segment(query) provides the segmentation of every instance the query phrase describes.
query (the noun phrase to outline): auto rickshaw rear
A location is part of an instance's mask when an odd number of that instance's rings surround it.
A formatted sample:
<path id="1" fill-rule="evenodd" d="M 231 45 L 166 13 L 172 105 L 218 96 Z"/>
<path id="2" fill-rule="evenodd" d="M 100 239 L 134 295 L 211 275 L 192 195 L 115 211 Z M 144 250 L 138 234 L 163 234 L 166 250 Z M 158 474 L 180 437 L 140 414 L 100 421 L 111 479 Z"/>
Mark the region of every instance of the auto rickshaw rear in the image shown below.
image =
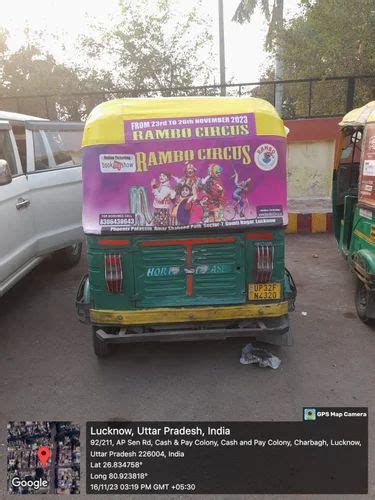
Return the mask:
<path id="1" fill-rule="evenodd" d="M 284 267 L 284 228 L 287 223 L 286 176 L 286 132 L 282 121 L 270 104 L 259 99 L 245 98 L 169 98 L 165 99 L 123 99 L 104 103 L 93 110 L 86 123 L 83 143 L 84 229 L 87 236 L 89 275 L 82 281 L 77 298 L 77 309 L 81 319 L 92 324 L 95 353 L 106 355 L 111 344 L 128 342 L 209 339 L 247 336 L 281 344 L 289 341 L 288 309 L 294 304 L 295 288 L 291 277 Z"/>
<path id="2" fill-rule="evenodd" d="M 335 235 L 341 252 L 348 262 L 358 281 L 355 298 L 355 302 L 358 315 L 364 322 L 369 323 L 375 321 L 375 100 L 362 107 L 349 112 L 340 123 L 341 131 L 336 150 L 335 170 L 333 176 L 333 208 Z"/>

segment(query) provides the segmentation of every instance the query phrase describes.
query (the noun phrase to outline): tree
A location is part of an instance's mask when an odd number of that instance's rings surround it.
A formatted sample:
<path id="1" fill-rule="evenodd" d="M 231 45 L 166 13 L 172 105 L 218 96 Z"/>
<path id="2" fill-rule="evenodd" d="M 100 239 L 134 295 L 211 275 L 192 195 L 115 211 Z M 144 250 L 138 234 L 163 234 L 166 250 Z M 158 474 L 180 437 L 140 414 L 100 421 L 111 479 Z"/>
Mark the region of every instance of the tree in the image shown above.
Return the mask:
<path id="1" fill-rule="evenodd" d="M 275 43 L 275 34 L 276 30 L 281 29 L 283 25 L 283 0 L 272 0 L 271 5 L 269 0 L 241 0 L 236 10 L 232 20 L 239 23 L 250 22 L 253 14 L 257 5 L 260 5 L 262 11 L 268 23 L 268 30 L 265 45 L 267 49 L 273 48 L 275 59 L 275 68 L 274 72 L 276 80 L 281 80 L 283 77 L 283 67 L 281 55 L 281 49 L 277 43 Z M 275 107 L 280 113 L 282 109 L 283 93 L 283 85 L 277 85 L 275 91 Z"/>
<path id="2" fill-rule="evenodd" d="M 39 42 L 43 33 L 27 32 L 27 42 L 13 53 L 9 52 L 7 45 L 7 32 L 0 31 L 0 81 L 2 88 L 0 103 L 1 109 L 15 111 L 53 119 L 78 120 L 82 119 L 93 106 L 86 95 L 77 95 L 105 89 L 105 80 L 92 74 L 88 76 L 79 73 L 76 69 L 57 62 L 52 54 L 44 51 Z M 36 96 L 30 98 L 25 96 Z"/>
<path id="3" fill-rule="evenodd" d="M 94 26 L 95 36 L 82 38 L 82 45 L 90 61 L 90 66 L 95 65 L 96 61 L 111 60 L 113 84 L 127 95 L 136 96 L 148 94 L 148 90 L 163 89 L 162 95 L 175 95 L 174 88 L 206 83 L 210 73 L 210 65 L 204 57 L 203 50 L 210 51 L 212 37 L 207 29 L 207 20 L 200 18 L 196 8 L 192 8 L 188 14 L 179 17 L 172 13 L 170 0 L 159 0 L 155 7 L 155 1 L 143 0 L 137 3 L 126 0 L 120 0 L 121 18 L 109 31 L 108 26 Z"/>
<path id="4" fill-rule="evenodd" d="M 374 0 L 317 0 L 313 2 L 309 0 L 301 0 L 302 12 L 288 23 L 276 34 L 277 42 L 283 47 L 283 60 L 288 77 L 299 78 L 310 76 L 338 76 L 344 74 L 355 75 L 375 72 L 375 42 L 374 33 L 375 23 Z"/>
<path id="5" fill-rule="evenodd" d="M 362 74 L 375 75 L 374 0 L 300 0 L 301 11 L 297 16 L 275 31 L 273 45 L 270 49 L 271 52 L 275 50 L 275 45 L 281 47 L 281 56 L 284 69 L 284 79 L 298 79 L 314 77 L 324 78 L 332 76 L 357 76 Z M 346 82 L 327 81 L 313 86 L 312 112 L 316 114 L 341 114 L 345 112 Z M 284 85 L 284 112 L 288 107 L 288 114 L 305 115 L 308 111 L 307 107 L 309 87 L 305 84 Z M 361 105 L 370 100 L 375 79 L 357 82 L 355 105 Z M 264 77 L 271 79 L 275 77 L 271 66 Z M 258 95 L 265 91 L 258 89 Z"/>
<path id="6" fill-rule="evenodd" d="M 237 7 L 232 20 L 241 24 L 248 22 L 250 22 L 256 8 L 259 6 L 269 26 L 269 27 L 266 39 L 266 46 L 269 46 L 272 40 L 274 30 L 281 21 L 282 24 L 283 16 L 283 0 L 241 0 Z"/>

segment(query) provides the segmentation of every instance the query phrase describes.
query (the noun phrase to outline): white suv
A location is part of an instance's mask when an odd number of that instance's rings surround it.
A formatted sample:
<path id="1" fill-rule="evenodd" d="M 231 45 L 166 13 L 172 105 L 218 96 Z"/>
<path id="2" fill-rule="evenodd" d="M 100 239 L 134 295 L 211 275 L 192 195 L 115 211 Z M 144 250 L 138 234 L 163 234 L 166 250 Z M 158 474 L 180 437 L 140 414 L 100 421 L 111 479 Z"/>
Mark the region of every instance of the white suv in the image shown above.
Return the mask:
<path id="1" fill-rule="evenodd" d="M 48 255 L 52 254 L 57 264 L 64 268 L 78 264 L 81 254 L 83 233 L 81 223 L 82 202 L 81 185 L 82 180 L 80 148 L 83 130 L 83 123 L 61 122 L 54 122 L 20 114 L 0 111 L 0 296 Z"/>

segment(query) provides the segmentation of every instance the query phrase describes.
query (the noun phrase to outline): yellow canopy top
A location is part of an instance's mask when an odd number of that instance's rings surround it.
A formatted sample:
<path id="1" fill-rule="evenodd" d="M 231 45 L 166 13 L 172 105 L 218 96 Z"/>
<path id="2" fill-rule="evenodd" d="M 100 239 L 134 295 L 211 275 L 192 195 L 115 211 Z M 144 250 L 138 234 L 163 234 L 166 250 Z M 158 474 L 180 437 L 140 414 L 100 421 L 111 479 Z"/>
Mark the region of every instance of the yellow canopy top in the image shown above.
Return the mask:
<path id="1" fill-rule="evenodd" d="M 204 116 L 249 113 L 255 114 L 256 135 L 271 135 L 285 137 L 286 133 L 283 122 L 272 105 L 264 100 L 256 98 L 212 97 L 175 97 L 171 98 L 130 98 L 118 99 L 104 102 L 94 108 L 87 119 L 84 131 L 82 146 L 105 144 L 119 144 L 124 143 L 124 120 L 134 120 L 168 118 Z"/>
<path id="2" fill-rule="evenodd" d="M 357 108 L 347 113 L 339 124 L 341 127 L 352 126 L 363 126 L 367 123 L 371 122 L 375 122 L 375 101 L 372 101 L 360 108 Z"/>

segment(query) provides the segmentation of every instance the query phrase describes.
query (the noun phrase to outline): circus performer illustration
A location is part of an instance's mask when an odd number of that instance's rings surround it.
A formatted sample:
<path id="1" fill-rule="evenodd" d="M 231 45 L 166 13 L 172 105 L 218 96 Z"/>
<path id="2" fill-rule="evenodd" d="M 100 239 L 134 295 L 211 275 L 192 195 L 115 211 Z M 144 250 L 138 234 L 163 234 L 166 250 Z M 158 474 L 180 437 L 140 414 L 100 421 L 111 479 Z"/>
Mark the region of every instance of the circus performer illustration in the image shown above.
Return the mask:
<path id="1" fill-rule="evenodd" d="M 208 200 L 207 199 L 208 209 L 208 218 L 209 222 L 217 222 L 224 221 L 225 196 L 225 192 L 221 176 L 223 169 L 219 164 L 210 163 L 208 169 L 208 176 L 204 184 L 204 189 L 207 194 Z"/>
<path id="2" fill-rule="evenodd" d="M 129 195 L 130 213 L 134 214 L 135 221 L 135 225 L 140 226 L 150 225 L 153 219 L 153 217 L 149 205 L 148 194 L 146 190 L 145 186 L 129 186 Z"/>
<path id="3" fill-rule="evenodd" d="M 153 203 L 154 211 L 154 226 L 170 226 L 170 210 L 171 202 L 175 199 L 176 195 L 175 190 L 171 187 L 170 183 L 171 175 L 169 172 L 161 172 L 159 176 L 159 183 L 154 178 L 151 182 L 151 186 L 154 199 Z"/>
<path id="4" fill-rule="evenodd" d="M 189 224 L 191 225 L 196 224 L 201 222 L 205 219 L 208 197 L 206 193 L 201 189 L 193 185 L 192 194 L 186 201 L 186 210 L 189 211 Z"/>
<path id="5" fill-rule="evenodd" d="M 205 197 L 201 180 L 197 175 L 197 169 L 192 162 L 185 162 L 184 169 L 184 173 L 183 177 L 173 177 L 176 182 L 175 190 L 176 192 L 176 196 L 171 218 L 173 224 L 179 224 L 183 225 L 194 224 L 203 217 L 203 210 L 199 201 Z"/>
<path id="6" fill-rule="evenodd" d="M 247 201 L 247 194 L 252 180 L 250 177 L 245 180 L 240 180 L 238 173 L 234 168 L 234 173 L 232 177 L 234 180 L 235 188 L 232 196 L 235 203 L 234 205 L 236 213 L 242 218 L 245 217 L 245 213 L 244 209 Z"/>
<path id="7" fill-rule="evenodd" d="M 171 224 L 178 225 L 188 225 L 190 216 L 189 211 L 186 207 L 187 200 L 192 196 L 192 190 L 190 186 L 185 184 L 179 187 L 178 194 L 175 199 L 174 205 L 171 214 Z"/>
<path id="8" fill-rule="evenodd" d="M 174 177 L 177 183 L 176 186 L 176 193 L 179 194 L 183 186 L 189 186 L 192 190 L 194 186 L 195 187 L 200 187 L 202 183 L 201 179 L 197 175 L 197 169 L 192 162 L 185 162 L 184 171 L 184 176 L 180 178 Z"/>

